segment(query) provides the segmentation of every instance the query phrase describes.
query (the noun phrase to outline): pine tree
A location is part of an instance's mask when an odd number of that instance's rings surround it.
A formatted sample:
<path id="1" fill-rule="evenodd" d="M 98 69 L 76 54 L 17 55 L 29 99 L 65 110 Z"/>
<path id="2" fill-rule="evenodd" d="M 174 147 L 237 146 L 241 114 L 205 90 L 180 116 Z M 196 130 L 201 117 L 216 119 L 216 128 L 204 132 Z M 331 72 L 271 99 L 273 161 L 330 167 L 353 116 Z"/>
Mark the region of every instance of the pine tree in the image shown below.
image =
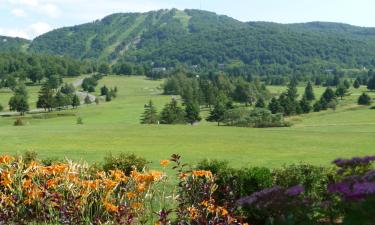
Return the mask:
<path id="1" fill-rule="evenodd" d="M 54 98 L 55 106 L 56 107 L 60 110 L 61 109 L 65 106 L 66 100 L 65 102 L 65 97 L 60 91 L 58 92 L 57 92 Z"/>
<path id="2" fill-rule="evenodd" d="M 37 108 L 42 108 L 45 110 L 52 111 L 52 110 L 55 105 L 54 91 L 52 90 L 48 84 L 49 83 L 44 83 L 42 86 L 40 92 L 39 90 L 39 94 L 37 104 Z"/>
<path id="3" fill-rule="evenodd" d="M 207 117 L 207 121 L 212 122 L 217 122 L 218 124 L 218 126 L 220 126 L 220 122 L 223 122 L 224 120 L 224 116 L 227 109 L 224 103 L 222 102 L 217 102 L 214 106 L 214 107 L 210 112 L 209 116 Z"/>
<path id="4" fill-rule="evenodd" d="M 279 99 L 278 101 L 275 97 L 273 98 L 272 98 L 268 106 L 268 109 L 274 114 L 280 113 L 284 113 L 283 107 L 280 104 Z"/>
<path id="5" fill-rule="evenodd" d="M 105 85 L 101 88 L 101 96 L 106 96 L 108 94 L 109 90 Z"/>
<path id="6" fill-rule="evenodd" d="M 178 105 L 176 100 L 174 99 L 172 99 L 172 100 L 170 103 L 166 104 L 162 111 L 160 115 L 160 123 L 165 124 L 172 124 L 185 123 L 185 113 Z"/>
<path id="7" fill-rule="evenodd" d="M 369 79 L 367 86 L 368 90 L 372 91 L 375 90 L 375 75 L 373 75 L 371 79 Z"/>
<path id="8" fill-rule="evenodd" d="M 308 100 L 306 96 L 305 96 L 301 99 L 300 104 L 301 111 L 302 113 L 306 113 L 306 114 L 310 112 L 312 109 L 311 104 L 310 106 L 310 101 Z"/>
<path id="9" fill-rule="evenodd" d="M 107 93 L 105 99 L 106 102 L 108 102 L 112 101 L 112 97 L 111 93 Z"/>
<path id="10" fill-rule="evenodd" d="M 305 97 L 307 101 L 310 101 L 315 100 L 315 96 L 313 90 L 312 84 L 309 81 L 305 89 L 304 97 Z"/>
<path id="11" fill-rule="evenodd" d="M 349 81 L 348 80 L 344 80 L 343 84 L 346 88 L 347 89 L 351 88 L 349 87 L 351 86 Z"/>
<path id="12" fill-rule="evenodd" d="M 266 104 L 263 98 L 259 98 L 256 103 L 255 106 L 257 108 L 265 108 L 266 106 Z"/>
<path id="13" fill-rule="evenodd" d="M 371 103 L 371 98 L 368 94 L 364 93 L 358 98 L 358 104 L 361 105 L 370 105 Z"/>
<path id="14" fill-rule="evenodd" d="M 297 99 L 298 98 L 297 81 L 295 78 L 293 78 L 288 85 L 287 96 L 289 99 L 293 101 Z"/>
<path id="15" fill-rule="evenodd" d="M 141 124 L 157 124 L 158 122 L 158 116 L 156 108 L 151 100 L 150 99 L 149 103 L 144 106 L 144 113 L 142 115 L 141 120 Z"/>
<path id="16" fill-rule="evenodd" d="M 191 102 L 186 103 L 185 112 L 186 121 L 190 123 L 192 125 L 196 122 L 197 122 L 201 121 L 200 112 L 200 107 L 198 103 L 194 101 L 189 101 Z"/>
<path id="17" fill-rule="evenodd" d="M 74 95 L 72 99 L 72 103 L 71 104 L 73 108 L 78 108 L 76 107 L 80 106 L 80 100 L 78 96 L 76 95 Z"/>
<path id="18" fill-rule="evenodd" d="M 344 84 L 340 84 L 336 90 L 336 96 L 339 96 L 341 99 L 342 100 L 344 96 L 345 96 L 348 91 L 345 85 Z"/>

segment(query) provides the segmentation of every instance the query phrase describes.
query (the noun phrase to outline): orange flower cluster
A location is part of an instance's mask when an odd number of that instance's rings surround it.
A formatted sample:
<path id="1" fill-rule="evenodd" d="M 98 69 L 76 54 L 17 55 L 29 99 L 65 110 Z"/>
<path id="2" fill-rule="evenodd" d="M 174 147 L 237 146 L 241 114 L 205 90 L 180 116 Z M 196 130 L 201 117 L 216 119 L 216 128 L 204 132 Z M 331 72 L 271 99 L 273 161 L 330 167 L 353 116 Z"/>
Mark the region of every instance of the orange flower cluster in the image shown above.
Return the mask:
<path id="1" fill-rule="evenodd" d="M 120 170 L 114 170 L 107 172 L 100 171 L 93 175 L 87 166 L 70 163 L 61 163 L 49 166 L 44 166 L 37 162 L 32 162 L 27 165 L 20 159 L 15 159 L 9 156 L 0 156 L 0 211 L 10 206 L 19 207 L 35 210 L 35 214 L 43 213 L 37 210 L 43 205 L 51 207 L 47 211 L 59 216 L 58 210 L 62 208 L 66 205 L 73 204 L 77 213 L 96 212 L 100 209 L 100 217 L 109 218 L 121 213 L 121 208 L 127 207 L 125 211 L 133 215 L 142 215 L 145 208 L 144 204 L 148 191 L 165 176 L 163 172 L 157 171 L 139 172 L 135 170 L 131 172 L 131 176 L 127 176 Z M 17 199 L 11 197 L 17 194 Z M 84 207 L 94 207 L 91 209 Z M 86 216 L 82 214 L 82 219 Z"/>

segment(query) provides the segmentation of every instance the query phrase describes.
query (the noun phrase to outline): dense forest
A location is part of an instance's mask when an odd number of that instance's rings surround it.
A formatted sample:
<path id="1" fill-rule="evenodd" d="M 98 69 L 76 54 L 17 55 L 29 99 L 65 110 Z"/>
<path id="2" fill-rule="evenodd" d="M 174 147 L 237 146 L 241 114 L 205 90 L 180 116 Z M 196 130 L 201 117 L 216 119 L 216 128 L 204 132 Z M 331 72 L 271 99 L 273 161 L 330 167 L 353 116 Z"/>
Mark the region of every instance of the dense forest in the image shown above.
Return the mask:
<path id="1" fill-rule="evenodd" d="M 301 24 L 281 24 L 261 22 L 252 22 L 244 23 L 228 17 L 209 12 L 197 10 L 162 10 L 145 13 L 136 13 L 114 14 L 94 22 L 77 26 L 58 29 L 36 38 L 31 44 L 29 50 L 31 52 L 65 55 L 80 59 L 98 59 L 110 62 L 125 62 L 150 65 L 155 68 L 174 67 L 178 64 L 183 63 L 198 71 L 205 70 L 224 70 L 230 74 L 280 75 L 290 74 L 301 75 L 316 75 L 339 68 L 352 69 L 374 68 L 375 64 L 375 29 L 357 27 L 344 24 L 316 22 Z"/>
<path id="2" fill-rule="evenodd" d="M 2 36 L 0 36 L 0 50 L 1 52 L 8 51 L 26 51 L 30 42 L 30 41 L 25 39 L 19 38 L 14 38 Z"/>
<path id="3" fill-rule="evenodd" d="M 84 62 L 66 57 L 38 54 L 16 53 L 0 53 L 0 87 L 8 87 L 13 89 L 19 81 L 30 81 L 34 83 L 39 82 L 46 78 L 54 77 L 58 80 L 67 76 L 77 76 L 83 73 L 95 72 L 95 64 L 88 62 Z"/>

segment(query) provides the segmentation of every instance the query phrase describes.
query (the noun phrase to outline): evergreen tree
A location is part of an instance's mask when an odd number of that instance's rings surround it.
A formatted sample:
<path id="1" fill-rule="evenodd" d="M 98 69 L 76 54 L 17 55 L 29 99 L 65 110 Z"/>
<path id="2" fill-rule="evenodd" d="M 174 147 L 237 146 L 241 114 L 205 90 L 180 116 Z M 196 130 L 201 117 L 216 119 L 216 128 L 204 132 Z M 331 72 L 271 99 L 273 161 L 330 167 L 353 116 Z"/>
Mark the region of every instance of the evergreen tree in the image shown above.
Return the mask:
<path id="1" fill-rule="evenodd" d="M 332 88 L 328 87 L 323 94 L 321 98 L 322 100 L 323 98 L 325 102 L 328 103 L 335 99 L 336 96 L 335 95 L 334 90 L 333 92 Z"/>
<path id="2" fill-rule="evenodd" d="M 20 112 L 21 116 L 25 114 L 25 112 L 29 111 L 28 96 L 27 92 L 26 87 L 24 84 L 20 84 L 15 88 L 14 95 L 14 96 L 10 98 L 9 103 L 9 104 L 10 111 L 15 111 Z"/>
<path id="3" fill-rule="evenodd" d="M 294 78 L 293 77 L 288 85 L 287 93 L 287 97 L 292 101 L 295 101 L 298 97 L 297 82 L 298 81 Z"/>
<path id="4" fill-rule="evenodd" d="M 347 89 L 351 88 L 349 87 L 351 86 L 349 81 L 348 80 L 344 80 L 343 84 L 346 88 Z"/>
<path id="5" fill-rule="evenodd" d="M 200 112 L 200 107 L 198 103 L 194 101 L 189 101 L 191 102 L 186 103 L 185 112 L 186 121 L 190 123 L 192 125 L 196 122 L 197 122 L 201 121 Z"/>
<path id="6" fill-rule="evenodd" d="M 341 99 L 342 100 L 344 96 L 345 96 L 348 91 L 345 85 L 344 84 L 340 84 L 337 88 L 335 94 L 336 92 L 336 96 L 340 97 Z"/>
<path id="7" fill-rule="evenodd" d="M 364 93 L 358 98 L 358 104 L 361 105 L 370 105 L 371 103 L 371 98 L 368 94 Z"/>
<path id="8" fill-rule="evenodd" d="M 311 104 L 310 106 L 310 102 L 305 95 L 304 97 L 303 95 L 303 97 L 300 102 L 301 113 L 305 113 L 305 114 L 309 113 L 312 109 Z"/>
<path id="9" fill-rule="evenodd" d="M 280 104 L 279 99 L 278 101 L 275 97 L 273 98 L 272 98 L 268 106 L 268 109 L 274 114 L 280 113 L 284 113 L 283 107 Z"/>
<path id="10" fill-rule="evenodd" d="M 142 115 L 141 120 L 141 124 L 157 124 L 158 122 L 158 116 L 156 108 L 151 100 L 150 99 L 149 103 L 144 106 L 144 113 Z"/>
<path id="11" fill-rule="evenodd" d="M 373 75 L 371 79 L 370 78 L 367 84 L 367 86 L 368 90 L 373 91 L 375 90 L 375 75 Z"/>
<path id="12" fill-rule="evenodd" d="M 71 84 L 66 83 L 61 87 L 60 91 L 62 91 L 60 92 L 67 95 L 72 94 L 75 92 L 75 89 L 73 85 Z"/>
<path id="13" fill-rule="evenodd" d="M 54 93 L 54 92 L 47 83 L 44 83 L 42 86 L 40 92 L 39 90 L 39 94 L 37 102 L 37 108 L 42 108 L 45 110 L 52 111 L 53 108 L 55 104 Z"/>
<path id="14" fill-rule="evenodd" d="M 313 88 L 311 82 L 308 82 L 308 83 L 305 89 L 304 96 L 308 102 L 309 101 L 315 100 L 315 96 L 313 90 Z"/>
<path id="15" fill-rule="evenodd" d="M 162 111 L 160 115 L 160 123 L 165 124 L 172 124 L 185 123 L 185 113 L 178 105 L 176 100 L 174 99 L 172 99 L 172 100 L 170 103 L 166 104 Z"/>
<path id="16" fill-rule="evenodd" d="M 226 105 L 222 102 L 216 102 L 213 108 L 210 112 L 209 116 L 207 117 L 207 121 L 212 122 L 217 122 L 218 124 L 218 126 L 220 126 L 220 122 L 222 122 L 224 121 L 224 117 L 225 113 L 227 110 Z"/>
<path id="17" fill-rule="evenodd" d="M 105 85 L 101 88 L 101 96 L 106 96 L 108 94 L 109 90 Z"/>
<path id="18" fill-rule="evenodd" d="M 80 100 L 78 96 L 76 95 L 74 95 L 72 99 L 72 100 L 71 104 L 73 108 L 78 108 L 76 107 L 80 106 Z"/>
<path id="19" fill-rule="evenodd" d="M 359 77 L 358 79 L 357 77 L 353 84 L 353 87 L 356 89 L 358 89 L 360 86 L 361 85 Z"/>
<path id="20" fill-rule="evenodd" d="M 266 106 L 266 104 L 263 98 L 259 98 L 256 103 L 255 106 L 257 108 L 265 108 Z"/>
<path id="21" fill-rule="evenodd" d="M 58 92 L 57 92 L 54 98 L 55 106 L 56 108 L 60 110 L 61 109 L 66 106 L 66 98 L 60 91 Z"/>
<path id="22" fill-rule="evenodd" d="M 106 102 L 108 102 L 112 101 L 112 97 L 111 93 L 107 93 L 105 99 Z"/>

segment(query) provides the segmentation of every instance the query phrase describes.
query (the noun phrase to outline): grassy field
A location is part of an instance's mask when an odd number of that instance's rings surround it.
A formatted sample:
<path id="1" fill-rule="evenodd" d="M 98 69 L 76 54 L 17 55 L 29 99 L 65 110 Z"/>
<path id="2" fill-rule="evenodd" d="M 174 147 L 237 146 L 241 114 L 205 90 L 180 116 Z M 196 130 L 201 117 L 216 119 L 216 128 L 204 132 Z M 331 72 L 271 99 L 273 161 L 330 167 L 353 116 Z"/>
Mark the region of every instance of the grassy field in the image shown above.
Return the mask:
<path id="1" fill-rule="evenodd" d="M 0 118 L 0 153 L 21 153 L 26 150 L 36 150 L 42 158 L 50 157 L 69 158 L 91 162 L 100 161 L 107 153 L 133 152 L 150 160 L 153 166 L 157 167 L 159 160 L 167 158 L 174 153 L 178 153 L 188 162 L 194 163 L 204 158 L 228 160 L 234 167 L 251 166 L 260 166 L 275 167 L 285 164 L 304 162 L 327 165 L 337 157 L 348 157 L 375 154 L 375 110 L 371 110 L 366 107 L 360 107 L 355 104 L 359 94 L 366 89 L 352 90 L 352 95 L 345 98 L 336 111 L 328 111 L 290 118 L 294 125 L 288 128 L 255 129 L 251 128 L 217 127 L 215 123 L 202 122 L 199 126 L 181 125 L 140 125 L 139 120 L 144 105 L 151 98 L 160 110 L 166 102 L 170 100 L 172 96 L 163 96 L 160 89 L 161 81 L 151 81 L 141 77 L 128 77 L 110 76 L 101 80 L 97 90 L 104 84 L 110 87 L 117 86 L 119 90 L 118 97 L 113 101 L 108 103 L 102 102 L 98 105 L 83 106 L 78 109 L 52 113 L 47 119 L 41 119 L 37 116 L 27 115 L 27 125 L 22 127 L 16 127 L 12 125 L 15 118 Z M 286 87 L 268 87 L 274 93 L 280 93 Z M 77 116 L 83 117 L 84 125 L 76 125 Z M 3 103 L 9 94 L 0 93 L 0 102 Z M 323 92 L 324 88 L 316 88 L 315 92 L 318 96 Z M 302 95 L 303 86 L 299 91 Z"/>

